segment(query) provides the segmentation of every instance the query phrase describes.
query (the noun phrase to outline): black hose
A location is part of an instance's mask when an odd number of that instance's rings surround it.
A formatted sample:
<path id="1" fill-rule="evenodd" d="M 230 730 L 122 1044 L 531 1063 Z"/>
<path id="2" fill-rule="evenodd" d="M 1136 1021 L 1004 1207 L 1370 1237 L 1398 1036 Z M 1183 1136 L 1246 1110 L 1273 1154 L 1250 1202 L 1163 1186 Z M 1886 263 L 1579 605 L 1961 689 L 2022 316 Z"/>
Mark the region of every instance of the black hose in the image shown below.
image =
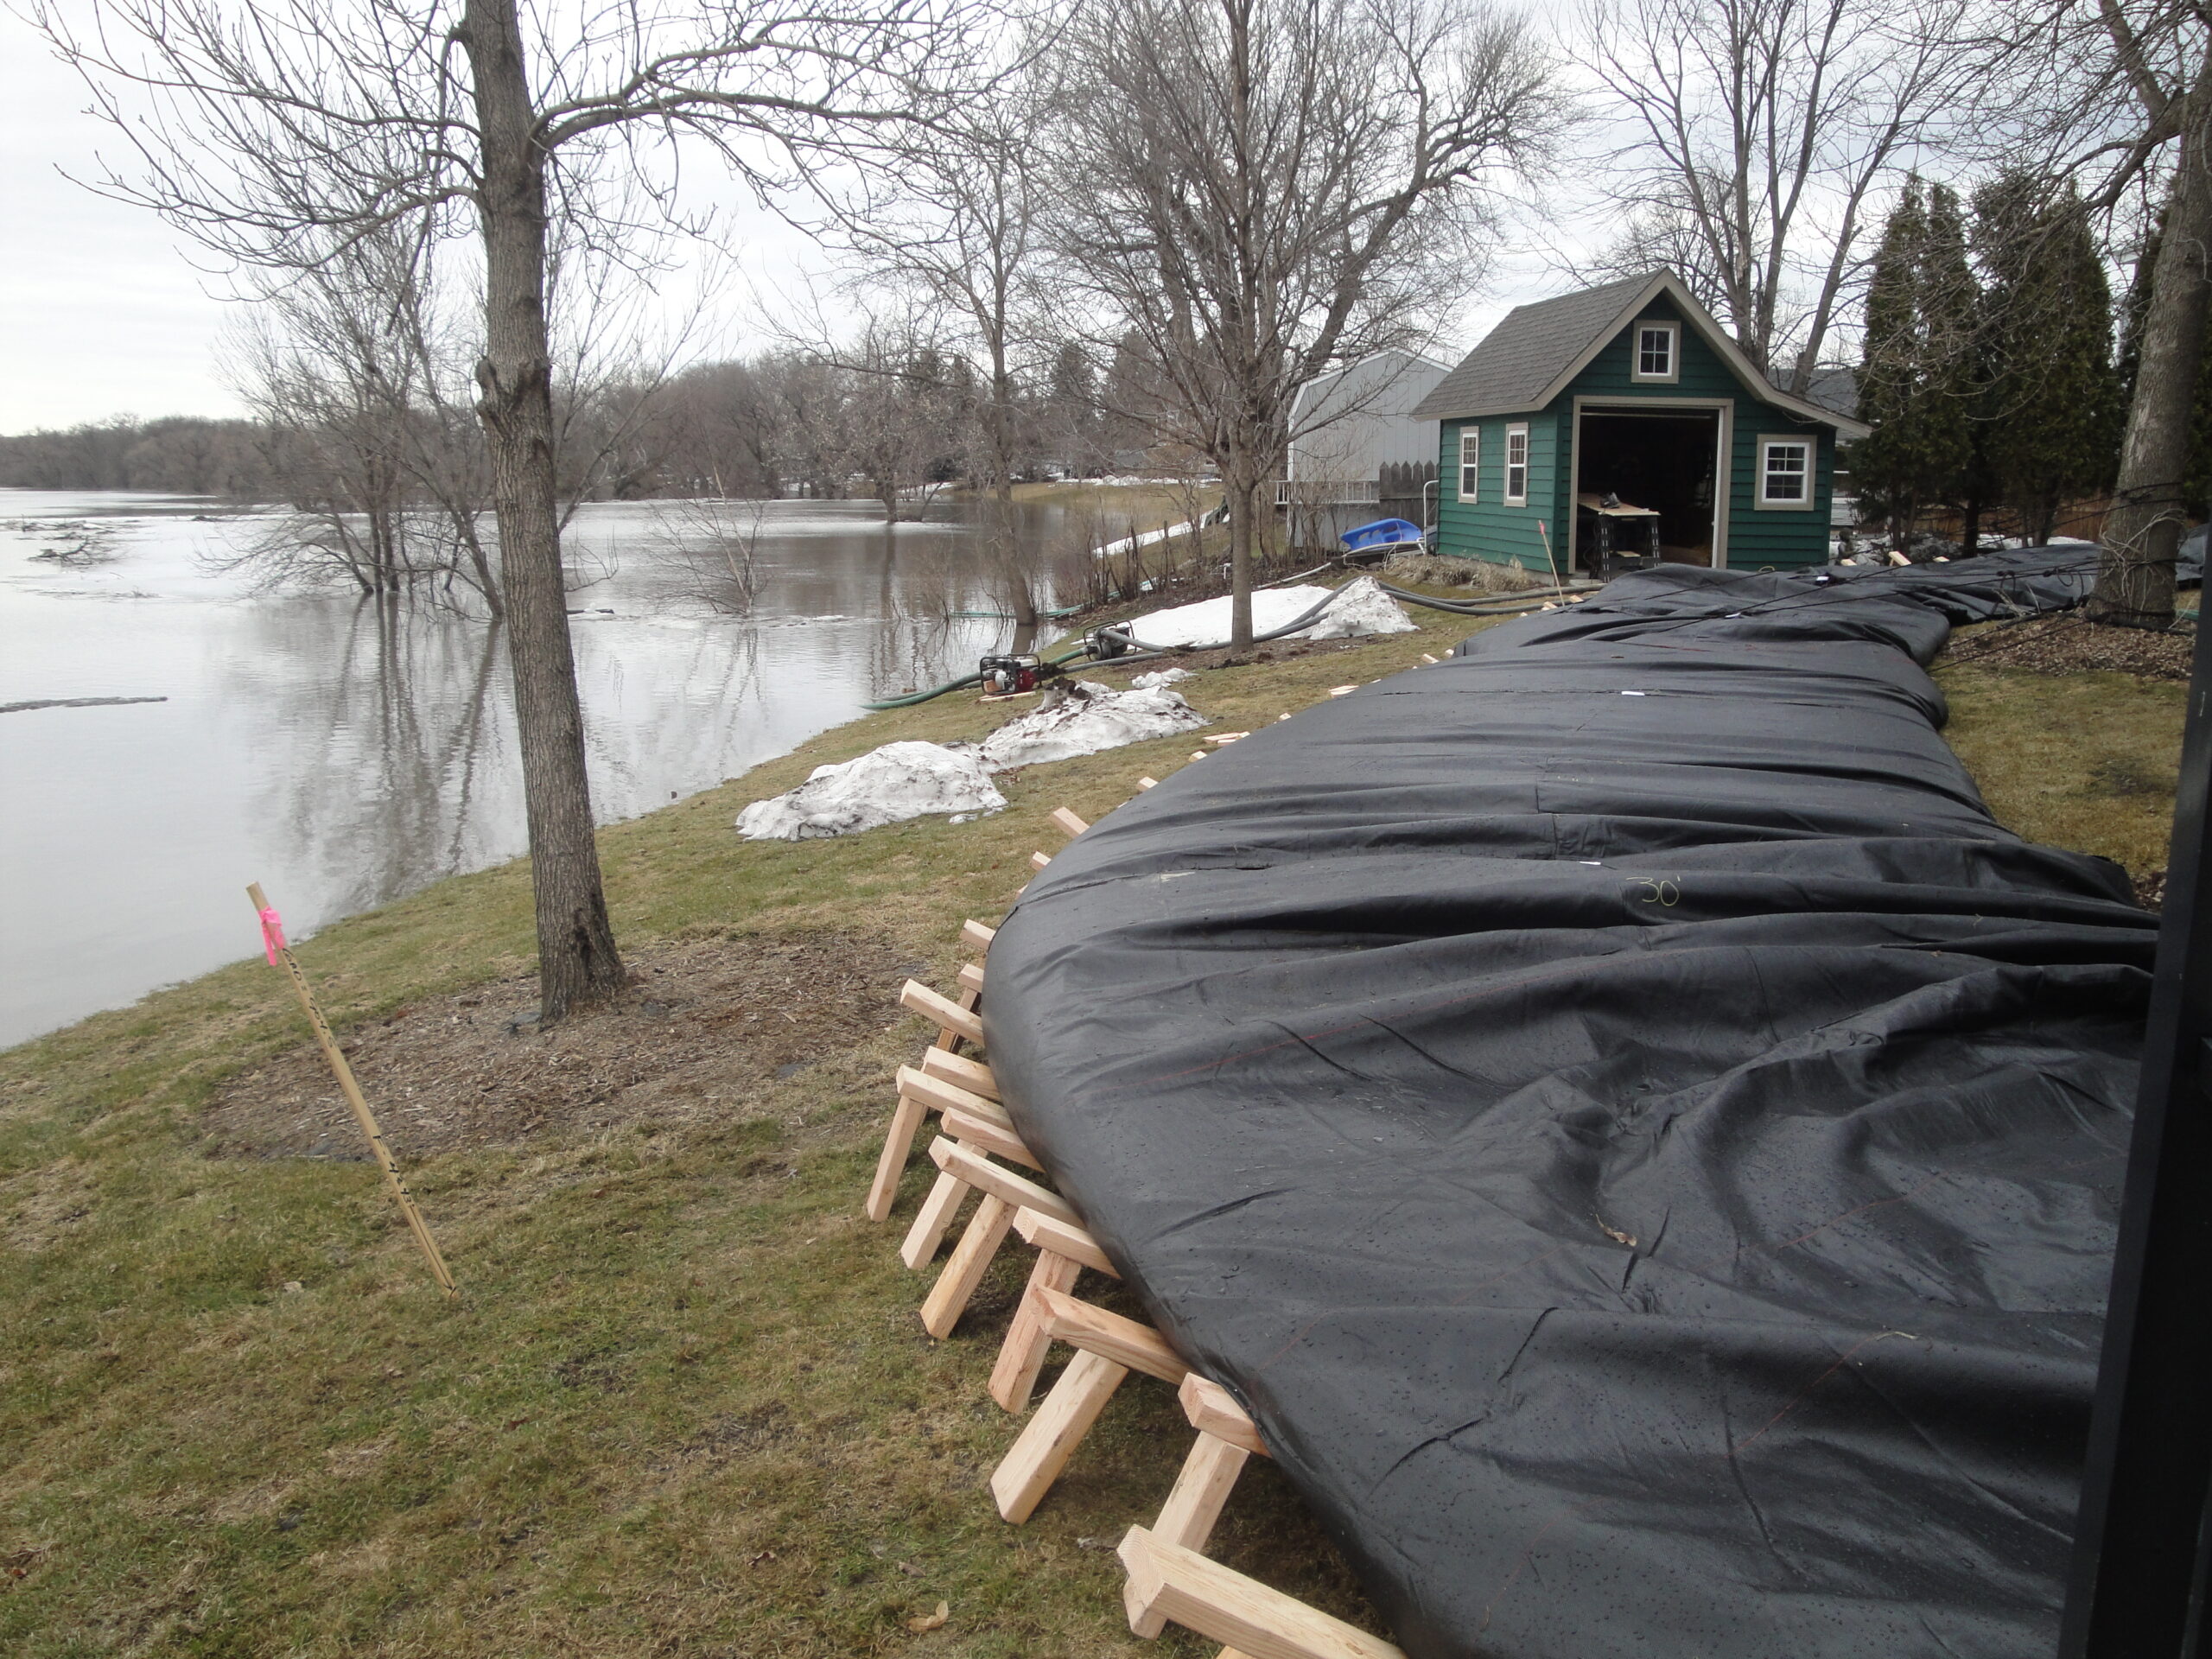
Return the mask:
<path id="1" fill-rule="evenodd" d="M 1505 615 L 1548 604 L 1563 602 L 1567 596 L 1563 593 L 1546 594 L 1535 591 L 1460 601 L 1436 598 L 1404 589 L 1378 580 L 1377 584 L 1385 593 L 1402 601 L 1455 614 L 1471 616 Z"/>
<path id="2" fill-rule="evenodd" d="M 1103 627 L 1097 632 L 1125 643 L 1135 650 L 1157 655 L 1178 652 L 1194 652 L 1229 648 L 1231 642 L 1225 640 L 1209 643 L 1171 645 L 1148 645 L 1120 628 Z M 1292 621 L 1269 631 L 1254 635 L 1251 642 L 1255 645 L 1278 639 L 1311 625 L 1344 590 L 1337 588 Z"/>

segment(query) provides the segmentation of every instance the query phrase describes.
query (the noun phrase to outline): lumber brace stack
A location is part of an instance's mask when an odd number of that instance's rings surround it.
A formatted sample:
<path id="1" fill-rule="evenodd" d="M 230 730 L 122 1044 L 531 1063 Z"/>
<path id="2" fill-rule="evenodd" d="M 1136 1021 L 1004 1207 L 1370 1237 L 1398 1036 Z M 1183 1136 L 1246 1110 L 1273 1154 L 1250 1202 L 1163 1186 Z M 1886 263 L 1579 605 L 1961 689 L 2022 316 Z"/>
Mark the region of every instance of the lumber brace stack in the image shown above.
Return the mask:
<path id="1" fill-rule="evenodd" d="M 1022 1299 L 1008 1326 L 988 1384 L 992 1398 L 1011 1414 L 1027 1409 L 1053 1342 L 1076 1351 L 990 1478 L 988 1485 L 1002 1518 L 1020 1525 L 1036 1510 L 1122 1381 L 1134 1370 L 1172 1385 L 1197 1436 L 1166 1502 L 1151 1527 L 1131 1526 L 1118 1549 L 1128 1576 L 1123 1596 L 1134 1633 L 1155 1638 L 1171 1621 L 1225 1644 L 1218 1659 L 1404 1659 L 1397 1647 L 1208 1559 L 1203 1550 L 1247 1459 L 1268 1454 L 1253 1421 L 1226 1389 L 1192 1370 L 1157 1329 L 1078 1298 L 1075 1287 L 1085 1271 L 1118 1280 L 1119 1272 L 1019 1136 L 983 1052 L 985 969 L 995 929 L 972 919 L 962 927 L 962 944 L 981 959 L 961 969 L 955 997 L 909 979 L 899 1000 L 939 1028 L 918 1064 L 898 1068 L 896 1103 L 864 1207 L 870 1220 L 887 1220 L 919 1130 L 933 1112 L 940 1131 L 926 1150 L 938 1174 L 904 1237 L 901 1259 L 915 1271 L 931 1267 L 970 1193 L 979 1199 L 919 1311 L 924 1327 L 938 1339 L 949 1338 L 1010 1233 L 1038 1253 Z M 1071 839 L 1090 828 L 1077 814 L 1060 807 L 1052 819 Z M 1040 851 L 1030 861 L 1040 871 L 1051 860 Z"/>

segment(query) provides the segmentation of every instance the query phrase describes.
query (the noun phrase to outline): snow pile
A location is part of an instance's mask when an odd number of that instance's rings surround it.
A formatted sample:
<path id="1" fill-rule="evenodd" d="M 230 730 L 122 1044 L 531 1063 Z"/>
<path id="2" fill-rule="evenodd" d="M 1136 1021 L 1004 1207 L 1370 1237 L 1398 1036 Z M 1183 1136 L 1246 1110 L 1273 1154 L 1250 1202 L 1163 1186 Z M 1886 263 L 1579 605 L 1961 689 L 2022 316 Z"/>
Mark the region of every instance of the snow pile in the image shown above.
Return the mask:
<path id="1" fill-rule="evenodd" d="M 1130 682 L 1131 689 L 1139 690 L 1168 686 L 1193 677 L 1191 671 L 1179 666 L 1135 675 Z"/>
<path id="2" fill-rule="evenodd" d="M 1124 631 L 1142 647 L 1217 645 L 1230 638 L 1231 600 L 1226 596 L 1177 607 L 1141 616 L 1124 626 Z M 1305 585 L 1255 591 L 1251 595 L 1254 632 L 1264 633 L 1288 624 L 1330 596 L 1330 590 L 1316 586 Z"/>
<path id="3" fill-rule="evenodd" d="M 1120 692 L 1096 683 L 1078 683 L 1064 699 L 1048 702 L 1005 725 L 984 739 L 982 757 L 993 771 L 1068 759 L 1210 725 L 1211 721 L 1193 709 L 1179 694 L 1160 686 Z"/>
<path id="4" fill-rule="evenodd" d="M 1417 632 L 1417 625 L 1410 620 L 1397 601 L 1382 589 L 1375 575 L 1363 575 L 1342 588 L 1316 625 L 1303 633 L 1303 637 L 1318 640 Z"/>
<path id="5" fill-rule="evenodd" d="M 854 760 L 817 768 L 805 783 L 779 797 L 750 804 L 736 818 L 735 828 L 747 839 L 798 840 L 846 835 L 921 816 L 998 811 L 1007 804 L 992 783 L 982 752 L 973 745 L 942 746 L 918 740 L 893 742 Z"/>
<path id="6" fill-rule="evenodd" d="M 1315 584 L 1256 590 L 1251 594 L 1253 633 L 1261 637 L 1287 626 L 1325 601 L 1330 603 L 1318 623 L 1289 638 L 1341 639 L 1414 631 L 1416 626 L 1371 575 L 1365 575 L 1334 592 Z M 1230 599 L 1225 596 L 1140 616 L 1122 629 L 1141 647 L 1173 647 L 1218 645 L 1229 639 L 1230 630 Z"/>

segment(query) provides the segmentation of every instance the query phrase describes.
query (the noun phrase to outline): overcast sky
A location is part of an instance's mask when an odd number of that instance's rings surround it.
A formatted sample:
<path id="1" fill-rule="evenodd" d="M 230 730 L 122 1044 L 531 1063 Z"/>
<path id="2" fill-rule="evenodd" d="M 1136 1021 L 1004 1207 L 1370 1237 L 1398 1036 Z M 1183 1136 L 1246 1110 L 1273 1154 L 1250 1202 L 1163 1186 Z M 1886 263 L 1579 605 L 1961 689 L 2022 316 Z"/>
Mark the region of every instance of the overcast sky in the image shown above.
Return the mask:
<path id="1" fill-rule="evenodd" d="M 189 245 L 146 210 L 105 200 L 62 175 L 97 176 L 99 154 L 124 158 L 113 131 L 84 111 L 85 92 L 74 74 L 50 57 L 41 40 L 7 10 L 0 9 L 0 434 L 60 427 L 123 415 L 236 415 L 239 403 L 218 374 L 216 349 L 226 320 L 237 308 L 223 301 L 224 278 L 195 266 Z M 744 292 L 777 283 L 779 274 L 810 256 L 782 222 L 754 209 L 734 219 L 748 280 L 724 286 L 723 316 L 696 342 L 711 353 L 742 352 L 751 342 L 742 314 Z M 1510 306 L 1569 286 L 1534 255 L 1503 261 L 1488 293 L 1458 321 L 1454 344 L 1467 346 Z"/>

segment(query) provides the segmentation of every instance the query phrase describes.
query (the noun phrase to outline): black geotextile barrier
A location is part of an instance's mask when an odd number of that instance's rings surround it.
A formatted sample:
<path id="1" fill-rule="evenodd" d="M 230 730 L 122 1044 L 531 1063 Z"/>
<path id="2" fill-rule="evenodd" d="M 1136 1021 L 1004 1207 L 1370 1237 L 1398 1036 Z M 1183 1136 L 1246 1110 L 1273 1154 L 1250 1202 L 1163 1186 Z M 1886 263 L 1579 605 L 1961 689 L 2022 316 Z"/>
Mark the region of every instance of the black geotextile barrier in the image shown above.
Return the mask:
<path id="1" fill-rule="evenodd" d="M 1412 1655 L 1560 1659 L 2035 1655 L 2051 1644 L 2075 1503 L 2155 926 L 2113 864 L 2024 842 L 1996 825 L 1939 734 L 1943 701 L 1921 668 L 1954 620 L 2059 607 L 2086 591 L 2093 549 L 1832 577 L 1659 570 L 1618 581 L 1589 603 L 1482 632 L 1456 654 L 1257 731 L 1118 810 L 1054 857 L 994 941 L 986 1019 L 992 1063 L 1021 1129 L 1185 1356 L 1240 1395 Z"/>

